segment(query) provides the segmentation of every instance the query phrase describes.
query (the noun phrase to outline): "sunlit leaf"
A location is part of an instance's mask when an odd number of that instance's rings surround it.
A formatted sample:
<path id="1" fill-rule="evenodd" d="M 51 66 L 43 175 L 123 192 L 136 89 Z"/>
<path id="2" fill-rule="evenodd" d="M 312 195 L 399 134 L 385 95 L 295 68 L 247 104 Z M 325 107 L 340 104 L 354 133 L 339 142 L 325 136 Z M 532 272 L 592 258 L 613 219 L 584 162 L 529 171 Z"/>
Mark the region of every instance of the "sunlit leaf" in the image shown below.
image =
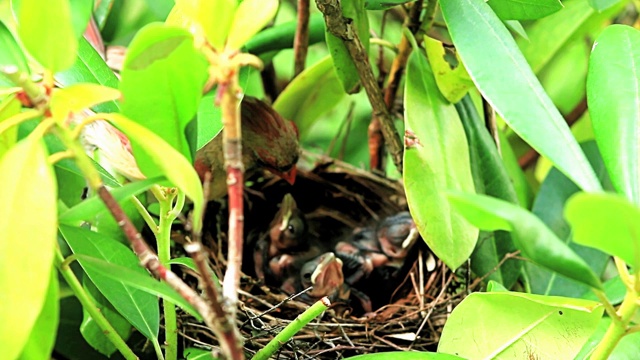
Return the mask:
<path id="1" fill-rule="evenodd" d="M 59 290 L 57 274 L 55 271 L 52 271 L 50 277 L 51 277 L 44 304 L 31 332 L 29 338 L 20 355 L 20 359 L 45 359 L 50 358 L 53 349 L 59 322 Z"/>
<path id="2" fill-rule="evenodd" d="M 621 25 L 612 25 L 605 29 L 597 39 L 590 57 L 587 84 L 589 111 L 596 140 L 612 182 L 617 190 L 628 197 L 635 205 L 640 205 L 640 140 L 637 135 L 640 130 L 640 74 L 640 32 L 632 27 Z"/>
<path id="3" fill-rule="evenodd" d="M 353 360 L 383 360 L 387 359 L 408 360 L 460 360 L 464 358 L 453 355 L 441 353 L 426 352 L 422 351 L 418 352 L 401 352 L 397 351 L 395 352 L 385 352 L 364 354 L 351 357 L 346 359 Z"/>
<path id="4" fill-rule="evenodd" d="M 580 193 L 573 196 L 567 203 L 565 210 L 565 215 L 572 228 L 574 241 L 580 244 L 596 248 L 614 256 L 619 257 L 631 266 L 637 269 L 640 265 L 640 225 L 637 221 L 640 217 L 640 209 L 618 195 L 610 194 L 592 194 Z"/>
<path id="5" fill-rule="evenodd" d="M 69 1 L 71 12 L 71 16 L 74 33 L 77 39 L 84 33 L 86 29 L 93 11 L 93 0 L 71 0 Z"/>
<path id="6" fill-rule="evenodd" d="M 190 160 L 192 155 L 191 147 L 185 136 L 185 127 L 195 117 L 204 84 L 207 78 L 207 64 L 202 54 L 194 48 L 192 35 L 186 30 L 157 23 L 153 23 L 142 28 L 129 46 L 121 73 L 122 111 L 124 115 L 151 130 Z"/>
<path id="7" fill-rule="evenodd" d="M 15 95 L 9 95 L 0 101 L 0 123 L 21 112 L 21 104 Z M 16 143 L 18 134 L 18 127 L 13 126 L 0 133 L 0 159 L 6 151 Z"/>
<path id="8" fill-rule="evenodd" d="M 11 359 L 17 357 L 26 343 L 45 302 L 47 290 L 50 284 L 56 235 L 56 186 L 53 171 L 47 160 L 47 154 L 42 140 L 33 137 L 29 137 L 20 141 L 0 159 L 0 174 L 10 174 L 10 176 L 0 176 L 0 233 L 3 237 L 0 241 L 0 289 L 16 289 L 20 291 L 4 291 L 0 308 L 0 339 L 12 339 L 3 343 L 2 356 Z"/>
<path id="9" fill-rule="evenodd" d="M 159 305 L 157 297 L 124 284 L 122 280 L 107 276 L 84 265 L 84 260 L 79 260 L 90 279 L 115 308 L 137 329 L 152 342 L 158 342 L 159 318 Z M 100 259 L 106 262 L 117 264 L 133 273 L 150 278 L 149 274 L 140 266 L 137 256 L 126 246 L 101 234 L 85 229 L 64 225 L 60 225 L 59 229 L 67 243 L 77 256 L 84 255 Z M 120 273 L 114 272 L 113 275 L 124 276 Z"/>
<path id="10" fill-rule="evenodd" d="M 601 289 L 602 287 L 598 277 L 582 258 L 581 258 L 544 225 L 540 219 L 526 210 L 504 201 L 483 195 L 458 193 L 449 193 L 448 197 L 452 206 L 458 211 L 470 222 L 481 229 L 490 231 L 501 230 L 511 231 L 513 240 L 517 248 L 521 250 L 523 256 L 529 258 L 538 264 L 591 287 Z"/>
<path id="11" fill-rule="evenodd" d="M 405 92 L 405 117 L 406 127 L 403 177 L 409 208 L 420 232 L 432 251 L 447 265 L 454 269 L 461 265 L 470 255 L 476 243 L 478 231 L 450 206 L 445 196 L 445 190 L 452 189 L 473 192 L 474 188 L 470 168 L 468 148 L 464 131 L 454 107 L 443 98 L 438 89 L 432 71 L 423 52 L 413 52 L 408 61 Z"/>
<path id="12" fill-rule="evenodd" d="M 452 0 L 439 3 L 454 43 L 469 73 L 482 94 L 515 132 L 541 154 L 553 162 L 555 166 L 585 190 L 600 190 L 601 186 L 588 162 L 571 133 L 564 119 L 548 97 L 507 30 L 490 8 L 483 0 Z M 495 45 L 494 51 L 486 51 L 487 42 Z"/>
<path id="13" fill-rule="evenodd" d="M 621 2 L 621 0 L 589 0 L 589 5 L 598 11 L 602 11 L 606 10 L 615 5 Z"/>
<path id="14" fill-rule="evenodd" d="M 23 45 L 38 62 L 50 71 L 55 72 L 66 69 L 73 64 L 78 46 L 78 42 L 73 27 L 69 0 L 52 0 L 44 2 L 37 0 L 20 0 L 16 10 L 18 23 L 18 33 Z M 13 2 L 15 7 L 17 2 Z"/>
<path id="15" fill-rule="evenodd" d="M 508 358 L 572 359 L 580 350 L 582 346 L 596 328 L 603 313 L 604 307 L 597 302 L 578 299 L 545 296 L 511 292 L 495 292 L 491 293 L 473 293 L 465 298 L 454 310 L 448 318 L 442 333 L 437 351 L 456 355 L 469 359 Z"/>
<path id="16" fill-rule="evenodd" d="M 121 93 L 115 89 L 97 84 L 85 83 L 81 83 L 68 86 L 62 89 L 55 89 L 51 99 L 51 111 L 54 118 L 63 120 L 67 118 L 70 113 L 77 113 L 83 110 L 104 102 L 118 99 Z"/>
<path id="17" fill-rule="evenodd" d="M 10 65 L 16 66 L 20 71 L 30 73 L 27 61 L 22 49 L 17 43 L 9 29 L 0 20 L 0 50 L 0 67 Z M 16 86 L 3 76 L 0 75 L 0 85 Z"/>
<path id="18" fill-rule="evenodd" d="M 221 51 L 223 49 L 229 33 L 236 9 L 237 4 L 237 0 L 177 0 L 175 5 L 167 18 L 166 24 L 178 25 L 192 32 L 196 38 L 203 37 L 212 45 L 214 49 Z"/>
<path id="19" fill-rule="evenodd" d="M 443 96 L 452 103 L 456 103 L 461 100 L 468 91 L 474 84 L 466 70 L 463 63 L 459 59 L 456 53 L 451 51 L 443 46 L 441 42 L 424 35 L 424 41 L 425 47 L 429 61 L 434 73 L 436 82 Z"/>
<path id="20" fill-rule="evenodd" d="M 277 12 L 279 3 L 278 0 L 243 0 L 238 6 L 236 10 L 226 43 L 226 47 L 230 49 L 239 49 L 252 37 L 256 34 L 273 19 Z"/>

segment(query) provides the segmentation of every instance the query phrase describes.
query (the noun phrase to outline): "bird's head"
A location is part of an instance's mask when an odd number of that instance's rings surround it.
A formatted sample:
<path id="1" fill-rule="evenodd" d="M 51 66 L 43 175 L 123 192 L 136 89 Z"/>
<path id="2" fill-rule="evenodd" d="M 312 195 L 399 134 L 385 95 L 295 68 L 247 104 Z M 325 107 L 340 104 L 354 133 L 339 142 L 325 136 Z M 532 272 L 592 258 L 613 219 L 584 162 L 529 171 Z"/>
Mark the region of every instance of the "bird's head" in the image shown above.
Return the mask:
<path id="1" fill-rule="evenodd" d="M 303 288 L 313 286 L 313 288 L 309 293 L 310 296 L 317 297 L 328 296 L 332 294 L 344 284 L 343 264 L 341 260 L 336 257 L 334 253 L 328 252 L 304 264 L 300 273 Z"/>
<path id="2" fill-rule="evenodd" d="M 296 166 L 300 151 L 297 128 L 294 123 L 281 117 L 271 106 L 260 100 L 250 97 L 245 97 L 242 102 L 242 108 L 241 113 L 242 119 L 244 143 L 252 152 L 256 159 L 256 164 L 266 169 L 290 183 L 294 183 L 297 173 Z"/>

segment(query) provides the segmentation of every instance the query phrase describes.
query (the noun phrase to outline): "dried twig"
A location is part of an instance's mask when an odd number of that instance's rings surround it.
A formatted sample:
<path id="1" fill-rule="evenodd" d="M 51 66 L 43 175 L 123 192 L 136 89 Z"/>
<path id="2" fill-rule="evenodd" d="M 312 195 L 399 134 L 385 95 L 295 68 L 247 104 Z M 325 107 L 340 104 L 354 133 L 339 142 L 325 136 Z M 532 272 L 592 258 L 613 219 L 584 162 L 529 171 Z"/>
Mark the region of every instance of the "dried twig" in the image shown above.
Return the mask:
<path id="1" fill-rule="evenodd" d="M 294 77 L 301 73 L 304 70 L 308 47 L 309 39 L 309 16 L 310 18 L 309 0 L 298 0 L 298 15 L 296 32 L 293 45 L 294 53 Z"/>
<path id="2" fill-rule="evenodd" d="M 371 68 L 368 55 L 356 31 L 353 27 L 351 19 L 343 18 L 342 11 L 338 0 L 316 0 L 317 7 L 324 15 L 326 25 L 329 32 L 342 40 L 349 52 L 359 74 L 362 84 L 365 89 L 373 110 L 373 117 L 380 119 L 381 130 L 384 136 L 386 146 L 398 170 L 402 172 L 402 164 L 403 146 L 399 136 L 394 126 L 393 121 L 382 96 L 381 92 Z"/>

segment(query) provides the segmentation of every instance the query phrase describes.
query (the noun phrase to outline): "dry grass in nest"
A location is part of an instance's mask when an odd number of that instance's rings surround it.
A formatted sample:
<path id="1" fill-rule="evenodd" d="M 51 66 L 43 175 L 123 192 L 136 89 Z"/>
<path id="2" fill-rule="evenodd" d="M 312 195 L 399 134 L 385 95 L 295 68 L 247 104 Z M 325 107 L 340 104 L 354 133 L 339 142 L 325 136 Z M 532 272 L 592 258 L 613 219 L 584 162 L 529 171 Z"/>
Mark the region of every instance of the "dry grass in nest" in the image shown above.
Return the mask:
<path id="1" fill-rule="evenodd" d="M 463 293 L 455 288 L 469 288 L 439 260 L 434 258 L 420 239 L 419 244 L 413 247 L 402 275 L 384 303 L 377 305 L 372 313 L 363 314 L 351 309 L 342 307 L 338 311 L 331 309 L 305 327 L 281 348 L 277 358 L 319 359 L 338 359 L 359 354 L 384 351 L 435 351 L 445 320 L 453 308 L 462 298 Z M 277 206 L 285 193 L 290 192 L 306 215 L 315 236 L 333 241 L 348 234 L 356 227 L 370 226 L 384 217 L 406 209 L 406 202 L 401 184 L 333 160 L 306 155 L 306 162 L 301 163 L 296 184 L 293 188 L 283 182 L 268 178 L 257 180 L 247 192 L 246 223 L 245 233 L 250 237 L 265 231 L 277 210 Z M 240 301 L 237 323 L 245 340 L 245 348 L 249 357 L 263 347 L 279 332 L 309 306 L 277 288 L 268 286 L 253 278 L 251 259 L 252 242 L 245 244 L 245 275 L 241 284 Z M 184 318 L 181 332 L 188 346 L 216 347 L 216 342 L 209 330 L 193 321 Z M 224 272 L 224 229 L 212 225 L 204 239 L 209 241 L 213 271 L 221 277 Z M 210 210 L 210 224 L 224 224 L 225 210 Z M 371 295 L 377 289 L 359 289 Z"/>

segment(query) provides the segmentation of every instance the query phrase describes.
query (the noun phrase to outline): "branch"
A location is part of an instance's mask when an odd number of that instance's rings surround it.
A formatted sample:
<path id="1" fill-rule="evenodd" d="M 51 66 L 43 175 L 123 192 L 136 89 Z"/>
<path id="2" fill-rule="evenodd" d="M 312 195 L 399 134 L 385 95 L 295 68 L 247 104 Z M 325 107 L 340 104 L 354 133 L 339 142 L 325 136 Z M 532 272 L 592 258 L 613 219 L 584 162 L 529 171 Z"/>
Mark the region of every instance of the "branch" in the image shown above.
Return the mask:
<path id="1" fill-rule="evenodd" d="M 294 77 L 301 73 L 304 70 L 309 41 L 309 19 L 310 17 L 309 0 L 298 0 L 298 18 L 296 32 L 293 45 L 294 51 Z"/>
<path id="2" fill-rule="evenodd" d="M 366 92 L 373 111 L 372 117 L 379 119 L 386 146 L 399 172 L 402 172 L 402 167 L 403 145 L 394 125 L 374 75 L 371 68 L 368 55 L 356 31 L 353 27 L 351 20 L 343 17 L 341 8 L 338 0 L 316 0 L 316 4 L 318 8 L 324 15 L 327 30 L 332 34 L 342 40 L 349 52 L 357 70 L 363 86 Z"/>

